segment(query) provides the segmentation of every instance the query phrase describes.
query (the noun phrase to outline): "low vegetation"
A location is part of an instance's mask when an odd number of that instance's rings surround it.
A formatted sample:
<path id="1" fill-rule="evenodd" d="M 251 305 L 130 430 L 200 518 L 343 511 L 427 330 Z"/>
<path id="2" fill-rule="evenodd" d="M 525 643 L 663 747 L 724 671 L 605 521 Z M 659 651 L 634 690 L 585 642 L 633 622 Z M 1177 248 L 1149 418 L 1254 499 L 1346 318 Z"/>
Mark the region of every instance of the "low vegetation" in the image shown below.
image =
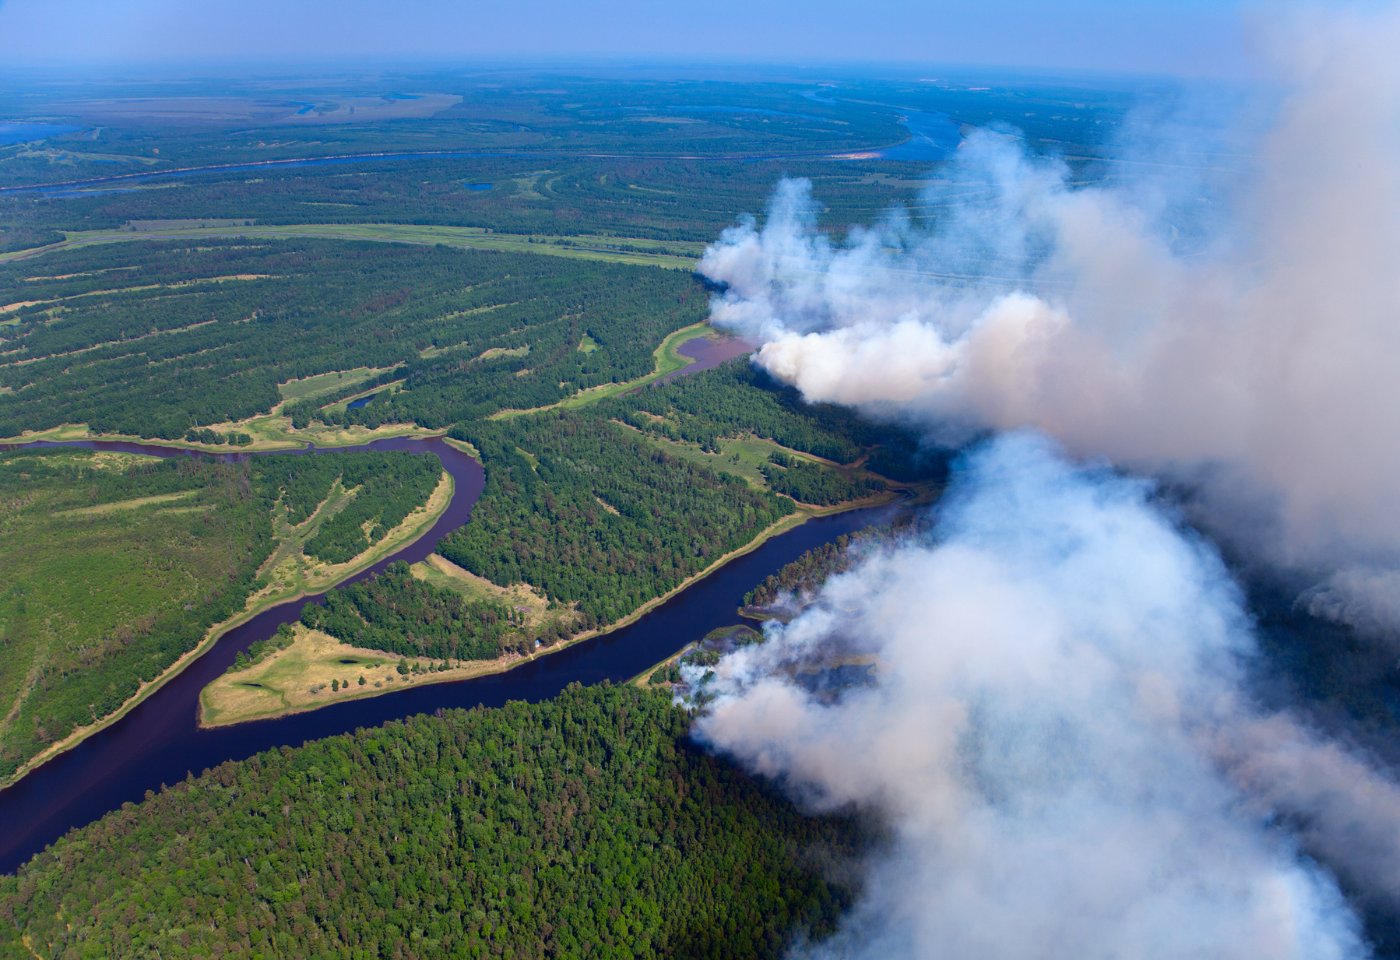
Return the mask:
<path id="1" fill-rule="evenodd" d="M 12 775 L 25 761 L 78 728 L 109 715 L 183 655 L 198 646 L 209 627 L 237 613 L 257 586 L 256 571 L 273 546 L 270 505 L 259 496 L 252 467 L 189 458 L 161 461 L 95 455 L 85 450 L 0 453 L 0 538 L 6 546 L 0 571 L 0 781 Z"/>
<path id="2" fill-rule="evenodd" d="M 497 667 L 497 662 L 432 660 L 348 645 L 331 635 L 296 624 L 284 624 L 276 636 L 252 645 L 246 656 L 200 691 L 200 726 L 227 725 L 315 709 L 346 699 L 384 694 L 416 684 L 476 677 Z"/>

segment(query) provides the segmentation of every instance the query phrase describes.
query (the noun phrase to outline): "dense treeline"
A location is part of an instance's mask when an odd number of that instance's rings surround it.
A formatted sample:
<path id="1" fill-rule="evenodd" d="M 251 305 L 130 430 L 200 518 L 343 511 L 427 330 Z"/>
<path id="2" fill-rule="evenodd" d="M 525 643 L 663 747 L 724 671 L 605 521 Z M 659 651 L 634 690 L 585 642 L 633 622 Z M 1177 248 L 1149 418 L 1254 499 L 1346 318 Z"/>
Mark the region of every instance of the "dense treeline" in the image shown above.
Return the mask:
<path id="1" fill-rule="evenodd" d="M 820 226 L 839 232 L 877 222 L 893 205 L 917 201 L 930 166 L 922 162 L 866 160 L 845 164 L 795 159 L 778 166 L 711 159 L 624 159 L 551 162 L 560 173 L 539 177 L 537 160 L 476 158 L 467 160 L 371 161 L 352 167 L 275 169 L 251 184 L 244 174 L 211 173 L 172 179 L 179 190 L 134 192 L 35 204 L 32 199 L 0 197 L 0 218 L 13 225 L 15 249 L 31 249 L 63 238 L 55 230 L 116 229 L 131 221 L 254 219 L 258 225 L 321 223 L 395 223 L 476 227 L 514 235 L 581 236 L 578 246 L 626 250 L 628 237 L 670 243 L 661 250 L 682 256 L 698 256 L 696 244 L 711 242 L 743 212 L 761 212 L 781 175 L 813 179 Z M 472 183 L 490 183 L 490 190 L 472 189 Z"/>
<path id="2" fill-rule="evenodd" d="M 925 447 L 916 436 L 896 426 L 873 424 L 848 407 L 826 403 L 807 404 L 797 389 L 778 382 L 743 359 L 732 360 L 709 371 L 659 382 L 650 388 L 607 401 L 604 410 L 648 435 L 699 444 L 704 451 L 719 452 L 723 439 L 751 433 L 786 446 L 846 465 L 865 455 L 864 467 L 875 474 L 905 483 L 946 476 L 946 451 Z M 822 503 L 799 496 L 803 502 Z"/>
<path id="3" fill-rule="evenodd" d="M 323 482 L 331 469 L 339 468 L 338 478 L 343 489 L 354 492 L 354 498 L 336 514 L 323 522 L 316 534 L 302 547 L 305 554 L 331 564 L 345 563 L 380 541 L 412 512 L 425 504 L 442 479 L 441 461 L 434 455 L 399 452 L 362 451 L 351 455 L 333 458 L 300 457 L 320 472 L 322 498 L 330 486 Z M 267 471 L 281 471 L 280 458 L 270 458 Z M 288 463 L 289 471 L 306 469 L 306 463 Z M 297 504 L 299 510 L 305 511 L 305 504 Z"/>
<path id="4" fill-rule="evenodd" d="M 522 627 L 523 618 L 506 605 L 483 600 L 468 600 L 460 594 L 413 578 L 408 563 L 398 562 L 387 567 L 379 576 L 327 592 L 322 605 L 306 604 L 300 622 L 354 646 L 440 660 L 490 660 L 510 651 L 527 654 L 534 646 Z"/>
<path id="5" fill-rule="evenodd" d="M 583 388 L 650 373 L 654 348 L 672 330 L 704 319 L 707 298 L 694 279 L 676 271 L 518 254 L 336 241 L 200 241 L 200 248 L 171 243 L 116 245 L 54 254 L 43 262 L 48 276 L 35 278 L 33 265 L 0 265 L 0 296 L 34 304 L 10 312 L 19 323 L 0 330 L 0 437 L 72 423 L 86 423 L 96 432 L 178 439 L 188 431 L 266 413 L 282 400 L 277 384 L 328 372 L 361 368 L 398 368 L 382 380 L 408 379 L 406 391 L 338 416 L 338 422 L 413 422 L 435 428 L 509 407 L 551 404 Z M 601 346 L 589 354 L 577 349 L 586 333 Z"/>
<path id="6" fill-rule="evenodd" d="M 18 927 L 39 957 L 140 955 L 353 958 L 586 957 L 777 958 L 800 930 L 816 938 L 831 931 L 850 894 L 823 878 L 825 868 L 856 853 L 859 837 L 849 820 L 804 817 L 774 790 L 687 743 L 688 717 L 661 692 L 574 685 L 552 701 L 424 716 L 222 765 L 76 830 L 0 883 L 0 927 Z"/>
<path id="7" fill-rule="evenodd" d="M 0 690 L 17 711 L 0 727 L 0 780 L 73 729 L 104 718 L 203 640 L 210 627 L 242 611 L 249 595 L 266 585 L 256 573 L 274 548 L 273 510 L 280 501 L 295 523 L 311 515 L 337 482 L 362 487 L 345 511 L 351 520 L 325 537 L 322 558 L 357 554 L 369 545 L 359 524 L 377 518 L 376 539 L 424 502 L 442 475 L 437 457 L 398 453 L 360 452 L 254 457 L 240 464 L 193 456 L 140 462 L 118 470 L 102 466 L 90 451 L 41 449 L 0 454 L 0 537 L 5 542 L 7 563 L 0 573 Z M 40 668 L 32 681 L 26 673 L 36 662 Z"/>
<path id="8" fill-rule="evenodd" d="M 577 602 L 587 625 L 611 623 L 652 598 L 662 595 L 724 554 L 744 544 L 795 507 L 789 499 L 753 489 L 738 477 L 715 473 L 654 448 L 633 433 L 599 415 L 562 412 L 454 427 L 452 436 L 472 443 L 481 453 L 487 476 L 485 488 L 473 511 L 471 522 L 441 540 L 437 552 L 457 564 L 500 585 L 527 582 L 558 602 Z"/>
<path id="9" fill-rule="evenodd" d="M 773 603 L 783 594 L 803 595 L 814 592 L 830 577 L 850 569 L 860 562 L 862 548 L 924 533 L 931 529 L 931 522 L 922 515 L 904 514 L 889 523 L 870 527 L 840 536 L 833 541 L 807 551 L 796 560 L 786 565 L 744 596 L 744 607 L 762 607 Z"/>
<path id="10" fill-rule="evenodd" d="M 781 454 L 774 454 L 770 463 L 761 469 L 770 489 L 790 497 L 801 503 L 825 506 L 863 498 L 885 489 L 885 483 L 877 478 L 860 477 L 853 478 L 832 470 L 825 469 L 811 462 Z"/>
<path id="11" fill-rule="evenodd" d="M 671 379 L 653 387 L 608 402 L 615 416 L 646 433 L 698 444 L 707 451 L 718 452 L 721 439 L 749 432 L 775 441 L 784 446 L 841 463 L 856 461 L 866 446 L 882 441 L 892 431 L 869 423 L 849 408 L 830 404 L 806 405 L 797 389 L 781 385 L 741 358 L 704 373 Z"/>

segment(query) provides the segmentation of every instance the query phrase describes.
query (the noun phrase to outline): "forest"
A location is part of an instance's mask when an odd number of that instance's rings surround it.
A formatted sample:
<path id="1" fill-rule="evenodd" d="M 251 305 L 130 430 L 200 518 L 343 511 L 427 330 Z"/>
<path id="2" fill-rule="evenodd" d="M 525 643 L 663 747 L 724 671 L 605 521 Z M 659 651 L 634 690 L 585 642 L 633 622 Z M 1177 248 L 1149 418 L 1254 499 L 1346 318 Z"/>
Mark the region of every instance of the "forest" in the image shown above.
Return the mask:
<path id="1" fill-rule="evenodd" d="M 127 240 L 0 261 L 0 438 L 85 423 L 92 432 L 192 443 L 232 457 L 258 433 L 247 421 L 282 405 L 294 428 L 412 423 L 474 445 L 487 469 L 471 521 L 437 546 L 445 558 L 499 585 L 524 582 L 571 608 L 568 630 L 613 624 L 793 513 L 793 499 L 829 505 L 880 487 L 779 452 L 746 478 L 675 454 L 717 453 L 727 439 L 769 443 L 899 481 L 936 479 L 946 470 L 943 453 L 840 407 L 807 403 L 742 361 L 565 412 L 487 419 L 557 403 L 653 371 L 653 351 L 671 332 L 706 319 L 712 288 L 679 271 L 525 254 L 342 240 Z M 849 818 L 805 816 L 774 787 L 704 754 L 688 738 L 690 718 L 667 692 L 577 685 L 542 703 L 451 710 L 226 763 L 72 831 L 0 884 L 0 957 L 779 957 L 832 931 L 857 892 L 841 884 L 870 841 Z M 915 227 L 942 209 L 931 164 L 870 154 L 910 135 L 900 120 L 912 109 L 944 111 L 953 125 L 1011 116 L 1028 130 L 1023 143 L 1070 160 L 1081 181 L 1099 177 L 1091 158 L 1128 107 L 1113 91 L 1058 90 L 1010 81 L 978 91 L 919 81 L 664 82 L 513 74 L 344 79 L 360 95 L 412 99 L 429 88 L 452 103 L 419 120 L 324 124 L 347 90 L 108 82 L 77 99 L 54 86 L 0 89 L 6 116 L 40 116 L 82 128 L 39 142 L 0 146 L 0 190 L 129 172 L 150 177 L 0 194 L 0 253 L 59 243 L 68 231 L 160 231 L 163 221 L 256 220 L 260 224 L 446 224 L 619 250 L 647 240 L 690 258 L 745 212 L 759 214 L 784 174 L 813 179 L 818 224 L 838 237 L 899 207 Z M 312 558 L 343 563 L 422 503 L 441 475 L 432 457 L 363 453 L 163 461 L 84 451 L 0 453 L 0 780 L 75 727 L 105 716 L 243 607 L 287 524 L 304 523 L 337 490 L 357 491 L 301 548 Z M 306 608 L 303 620 L 341 640 L 400 654 L 458 661 L 532 650 L 563 635 L 523 628 L 517 609 L 437 587 L 397 565 Z M 228 96 L 248 104 L 246 117 L 114 120 L 100 105 L 150 98 Z M 818 551 L 779 573 L 745 601 L 767 604 L 850 563 L 841 549 Z M 245 166 L 358 153 L 417 155 L 296 166 Z M 235 670 L 290 643 L 291 628 L 239 655 Z"/>
<path id="2" fill-rule="evenodd" d="M 824 506 L 861 499 L 886 489 L 885 483 L 878 478 L 862 477 L 853 478 L 831 470 L 823 469 L 810 461 L 784 454 L 772 454 L 768 465 L 762 468 L 762 473 L 770 489 L 780 494 L 788 496 L 801 503 Z"/>
<path id="3" fill-rule="evenodd" d="M 767 578 L 743 597 L 743 608 L 760 609 L 774 604 L 785 594 L 800 596 L 813 593 L 830 577 L 848 570 L 859 564 L 868 550 L 899 540 L 926 534 L 933 528 L 932 519 L 925 514 L 903 513 L 888 523 L 867 527 L 849 534 L 842 534 L 833 541 L 807 551 L 798 558 Z"/>
<path id="4" fill-rule="evenodd" d="M 280 481 L 280 472 L 285 465 L 289 476 L 296 475 L 303 491 L 309 489 L 323 500 L 336 478 L 343 489 L 357 491 L 353 499 L 339 512 L 322 522 L 315 536 L 303 545 L 304 554 L 330 564 L 345 563 L 376 544 L 430 498 L 442 478 L 442 464 L 433 454 L 413 454 L 405 452 L 359 451 L 334 457 L 269 457 L 262 471 Z M 305 494 L 297 503 L 282 486 L 288 517 L 304 515 L 307 507 L 314 508 Z M 308 467 L 316 471 L 316 478 L 307 478 Z"/>
<path id="5" fill-rule="evenodd" d="M 474 445 L 486 466 L 487 482 L 469 523 L 441 539 L 437 553 L 469 571 L 502 586 L 526 582 L 556 602 L 577 604 L 586 625 L 613 623 L 653 598 L 663 595 L 795 509 L 790 499 L 754 489 L 738 477 L 712 471 L 673 457 L 599 414 L 560 411 L 535 416 L 458 425 L 450 434 Z"/>
<path id="6" fill-rule="evenodd" d="M 644 433 L 697 444 L 703 449 L 717 452 L 719 439 L 747 432 L 776 441 L 780 445 L 844 464 L 854 462 L 868 445 L 877 444 L 900 431 L 872 424 L 847 407 L 830 404 L 807 404 L 796 389 L 781 384 L 740 358 L 698 375 L 672 379 L 641 391 L 608 401 L 608 412 Z"/>
<path id="7" fill-rule="evenodd" d="M 626 80 L 556 76 L 544 83 L 507 70 L 486 84 L 475 69 L 466 72 L 393 77 L 337 78 L 320 91 L 300 78 L 279 92 L 265 80 L 186 81 L 177 88 L 176 97 L 214 96 L 245 112 L 241 120 L 195 118 L 184 123 L 159 122 L 160 95 L 144 85 L 112 79 L 102 85 L 112 97 L 141 97 L 158 109 L 153 118 L 123 110 L 121 117 L 107 117 L 100 101 L 74 100 L 64 85 L 10 83 L 0 94 L 0 108 L 9 116 L 39 113 L 99 126 L 55 138 L 47 145 L 69 154 L 66 165 L 24 143 L 0 149 L 0 183 L 9 186 L 123 172 L 363 153 L 478 152 L 497 157 L 527 156 L 536 164 L 585 158 L 592 154 L 635 156 L 745 157 L 757 153 L 796 156 L 869 148 L 905 140 L 896 109 L 805 98 L 811 84 L 728 82 L 714 85 L 635 78 Z M 386 84 L 422 94 L 426 88 L 457 101 L 427 116 L 382 119 L 376 122 L 300 123 L 299 101 L 315 96 L 318 115 L 351 97 L 383 98 Z M 262 178 L 262 172 L 240 172 L 239 180 Z"/>
<path id="8" fill-rule="evenodd" d="M 44 260 L 45 276 L 35 276 L 33 264 L 0 264 L 0 297 L 31 304 L 9 312 L 15 323 L 0 327 L 0 438 L 72 423 L 86 423 L 92 431 L 174 440 L 190 431 L 266 413 L 282 400 L 277 385 L 296 379 L 360 367 L 395 368 L 382 381 L 407 381 L 393 397 L 335 415 L 336 422 L 405 422 L 435 429 L 511 407 L 524 408 L 553 403 L 587 387 L 635 378 L 652 371 L 652 352 L 669 332 L 704 319 L 708 299 L 694 279 L 673 271 L 517 254 L 344 241 L 297 241 L 122 244 L 60 253 Z M 304 426 L 318 407 L 304 403 L 287 411 Z M 586 333 L 600 346 L 590 353 L 578 349 Z"/>
<path id="9" fill-rule="evenodd" d="M 440 661 L 492 660 L 509 651 L 525 654 L 533 650 L 534 643 L 521 627 L 524 618 L 507 606 L 483 600 L 468 600 L 458 593 L 413 578 L 406 563 L 398 561 L 373 578 L 327 591 L 322 604 L 307 603 L 300 621 L 309 628 L 320 630 L 350 645 L 416 657 L 430 657 Z"/>
<path id="10" fill-rule="evenodd" d="M 276 545 L 272 520 L 279 505 L 294 524 L 310 516 L 336 483 L 362 487 L 347 509 L 348 524 L 327 523 L 306 547 L 334 557 L 370 546 L 358 524 L 372 520 L 389 529 L 424 502 L 440 478 L 441 464 L 434 456 L 370 452 L 256 457 L 238 464 L 202 457 L 160 459 L 51 448 L 0 452 L 0 533 L 7 561 L 0 569 L 0 692 L 7 715 L 0 725 L 0 782 L 12 775 L 25 761 L 78 728 L 110 715 L 147 683 L 201 643 L 210 627 L 242 611 L 249 596 L 265 586 L 256 573 Z"/>
<path id="11" fill-rule="evenodd" d="M 695 749 L 687 737 L 689 718 L 664 692 L 574 684 L 553 700 L 498 709 L 451 710 L 226 763 L 73 831 L 11 876 L 0 878 L 0 946 L 22 933 L 42 958 L 108 956 L 374 958 L 568 957 L 779 958 L 798 935 L 819 939 L 831 931 L 854 892 L 829 879 L 867 843 L 854 822 L 836 817 L 805 817 L 773 787 Z"/>

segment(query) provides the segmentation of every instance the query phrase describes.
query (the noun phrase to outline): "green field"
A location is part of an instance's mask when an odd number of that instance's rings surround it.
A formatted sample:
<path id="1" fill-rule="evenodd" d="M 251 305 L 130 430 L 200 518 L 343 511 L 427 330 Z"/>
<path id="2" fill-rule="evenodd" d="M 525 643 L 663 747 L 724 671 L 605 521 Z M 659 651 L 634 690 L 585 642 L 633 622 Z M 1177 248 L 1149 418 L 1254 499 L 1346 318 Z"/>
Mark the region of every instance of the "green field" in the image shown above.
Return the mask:
<path id="1" fill-rule="evenodd" d="M 240 464 L 180 458 L 168 460 L 77 449 L 0 453 L 0 535 L 6 561 L 0 568 L 0 780 L 75 731 L 107 718 L 208 638 L 210 627 L 240 615 L 250 600 L 255 607 L 331 586 L 422 533 L 450 502 L 452 485 L 434 458 L 401 453 L 325 454 L 310 458 L 271 457 Z"/>

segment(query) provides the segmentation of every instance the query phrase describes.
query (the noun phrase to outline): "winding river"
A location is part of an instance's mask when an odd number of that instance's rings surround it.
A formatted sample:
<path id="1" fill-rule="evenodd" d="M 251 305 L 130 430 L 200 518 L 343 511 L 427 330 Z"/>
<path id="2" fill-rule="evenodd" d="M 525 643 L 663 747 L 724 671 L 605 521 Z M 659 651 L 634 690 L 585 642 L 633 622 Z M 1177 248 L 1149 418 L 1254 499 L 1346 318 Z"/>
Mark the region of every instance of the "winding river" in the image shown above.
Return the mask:
<path id="1" fill-rule="evenodd" d="M 199 692 L 232 664 L 236 653 L 273 634 L 281 623 L 296 621 L 304 604 L 321 594 L 274 606 L 225 634 L 214 646 L 120 720 L 42 765 L 0 794 L 0 873 L 9 873 L 73 827 L 84 825 L 129 801 L 229 760 L 242 759 L 264 750 L 329 736 L 440 708 L 499 706 L 510 700 L 536 701 L 552 697 L 570 683 L 624 682 L 714 628 L 736 622 L 736 607 L 745 592 L 805 551 L 847 533 L 884 520 L 897 506 L 859 510 L 809 521 L 720 568 L 628 626 L 490 676 L 418 686 L 372 698 L 344 701 L 307 713 L 213 729 L 200 729 L 196 722 Z M 394 561 L 418 562 L 433 552 L 440 537 L 466 522 L 485 482 L 482 465 L 438 439 L 395 438 L 340 450 L 399 450 L 436 454 L 455 480 L 455 494 L 446 511 L 423 537 L 345 582 L 367 578 Z M 167 457 L 193 455 L 191 451 L 121 442 L 83 441 L 72 445 Z M 223 454 L 229 460 L 258 454 Z"/>

